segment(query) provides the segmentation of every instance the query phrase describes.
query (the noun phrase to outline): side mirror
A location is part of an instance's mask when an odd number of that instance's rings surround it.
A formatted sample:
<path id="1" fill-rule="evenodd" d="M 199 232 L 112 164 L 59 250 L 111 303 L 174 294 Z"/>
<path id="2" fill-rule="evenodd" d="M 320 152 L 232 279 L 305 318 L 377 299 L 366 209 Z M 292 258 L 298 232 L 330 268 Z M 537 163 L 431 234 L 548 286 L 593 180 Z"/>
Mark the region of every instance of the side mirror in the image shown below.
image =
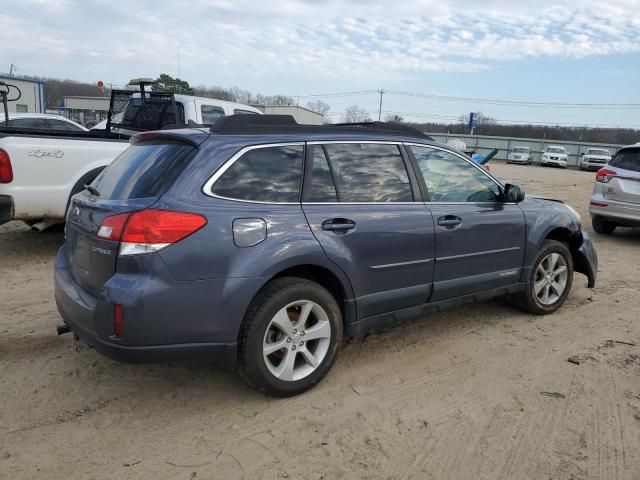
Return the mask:
<path id="1" fill-rule="evenodd" d="M 525 193 L 523 189 L 519 185 L 511 184 L 505 184 L 504 195 L 505 202 L 512 203 L 518 203 L 522 202 L 525 198 Z"/>

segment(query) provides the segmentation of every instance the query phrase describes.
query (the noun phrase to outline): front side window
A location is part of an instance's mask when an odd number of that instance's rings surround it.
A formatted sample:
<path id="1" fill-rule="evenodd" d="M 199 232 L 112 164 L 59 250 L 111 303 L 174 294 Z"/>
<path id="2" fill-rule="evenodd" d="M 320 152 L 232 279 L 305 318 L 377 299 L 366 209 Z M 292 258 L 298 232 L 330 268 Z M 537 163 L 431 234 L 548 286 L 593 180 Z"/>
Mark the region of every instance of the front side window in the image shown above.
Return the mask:
<path id="1" fill-rule="evenodd" d="M 223 108 L 218 106 L 208 105 L 201 105 L 202 124 L 212 124 L 216 122 L 221 117 L 225 116 L 225 112 Z"/>
<path id="2" fill-rule="evenodd" d="M 300 191 L 304 153 L 304 147 L 300 145 L 257 148 L 248 151 L 233 163 L 212 186 L 211 193 L 218 196 L 240 200 L 268 202 L 298 202 Z"/>
<path id="3" fill-rule="evenodd" d="M 398 146 L 385 144 L 325 144 L 324 148 L 335 185 L 338 202 L 410 202 L 414 200 L 407 172 Z"/>
<path id="4" fill-rule="evenodd" d="M 492 202 L 499 201 L 500 195 L 499 186 L 483 172 L 460 157 L 450 152 L 426 147 L 410 146 L 424 179 L 432 202 Z"/>

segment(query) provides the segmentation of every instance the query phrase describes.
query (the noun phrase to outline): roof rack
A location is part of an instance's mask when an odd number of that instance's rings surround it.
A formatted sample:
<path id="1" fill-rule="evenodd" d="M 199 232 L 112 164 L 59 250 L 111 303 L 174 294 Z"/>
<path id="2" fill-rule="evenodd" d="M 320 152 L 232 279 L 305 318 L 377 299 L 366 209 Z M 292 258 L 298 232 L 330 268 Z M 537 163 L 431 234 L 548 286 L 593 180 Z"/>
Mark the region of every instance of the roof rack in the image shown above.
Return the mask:
<path id="1" fill-rule="evenodd" d="M 298 124 L 292 115 L 276 115 L 272 114 L 260 115 L 237 114 L 223 117 L 217 120 L 210 128 L 211 132 L 221 134 L 251 134 L 266 133 L 277 134 L 314 133 L 372 133 L 411 137 L 415 137 L 428 140 L 433 140 L 431 137 L 410 126 L 384 122 L 372 122 L 346 123 L 323 125 L 306 125 Z"/>

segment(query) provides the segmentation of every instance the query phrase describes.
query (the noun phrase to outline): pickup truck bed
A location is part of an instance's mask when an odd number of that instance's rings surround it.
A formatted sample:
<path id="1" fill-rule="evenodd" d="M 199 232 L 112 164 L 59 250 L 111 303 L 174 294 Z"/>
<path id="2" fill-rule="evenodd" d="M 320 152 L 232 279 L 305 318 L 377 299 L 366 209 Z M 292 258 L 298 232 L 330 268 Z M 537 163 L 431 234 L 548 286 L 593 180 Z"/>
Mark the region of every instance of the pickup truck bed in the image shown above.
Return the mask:
<path id="1" fill-rule="evenodd" d="M 13 178 L 7 183 L 3 183 L 0 177 L 0 224 L 13 220 L 23 220 L 31 225 L 43 222 L 43 228 L 49 224 L 63 222 L 69 198 L 80 190 L 84 184 L 89 183 L 128 146 L 128 136 L 106 131 L 69 132 L 40 131 L 32 129 L 25 130 L 11 127 L 0 128 L 0 154 L 10 163 Z"/>

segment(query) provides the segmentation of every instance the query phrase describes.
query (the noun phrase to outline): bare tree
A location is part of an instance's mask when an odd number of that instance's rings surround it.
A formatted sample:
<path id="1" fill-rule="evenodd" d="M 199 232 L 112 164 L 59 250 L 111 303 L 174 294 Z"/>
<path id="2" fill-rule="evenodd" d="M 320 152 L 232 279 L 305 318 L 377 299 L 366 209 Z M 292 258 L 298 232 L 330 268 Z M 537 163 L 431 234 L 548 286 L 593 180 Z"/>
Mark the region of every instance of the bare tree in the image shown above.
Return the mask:
<path id="1" fill-rule="evenodd" d="M 311 110 L 317 113 L 322 115 L 323 117 L 326 116 L 330 109 L 330 105 L 325 102 L 321 100 L 313 100 L 315 101 L 308 102 L 306 106 Z"/>
<path id="2" fill-rule="evenodd" d="M 402 123 L 404 119 L 403 118 L 403 117 L 397 114 L 390 114 L 385 117 L 385 121 L 391 123 Z"/>
<path id="3" fill-rule="evenodd" d="M 368 112 L 356 105 L 354 105 L 347 108 L 343 116 L 343 123 L 358 123 L 363 122 L 370 121 Z"/>

